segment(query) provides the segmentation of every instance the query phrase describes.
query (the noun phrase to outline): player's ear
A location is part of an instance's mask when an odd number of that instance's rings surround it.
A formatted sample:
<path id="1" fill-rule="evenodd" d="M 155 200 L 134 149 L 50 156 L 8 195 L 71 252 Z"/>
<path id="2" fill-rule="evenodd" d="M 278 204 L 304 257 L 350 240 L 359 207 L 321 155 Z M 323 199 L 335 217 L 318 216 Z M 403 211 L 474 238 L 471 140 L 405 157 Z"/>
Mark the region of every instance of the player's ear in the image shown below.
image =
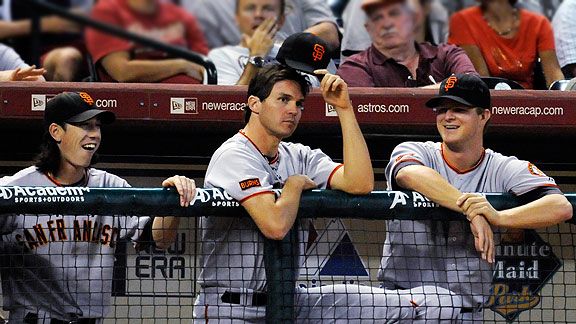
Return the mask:
<path id="1" fill-rule="evenodd" d="M 259 114 L 261 105 L 261 101 L 260 100 L 257 96 L 251 95 L 248 99 L 248 106 L 250 110 L 254 113 Z"/>
<path id="2" fill-rule="evenodd" d="M 61 143 L 64 132 L 64 131 L 63 127 L 55 123 L 51 123 L 48 128 L 48 131 L 50 135 L 58 144 Z"/>
<path id="3" fill-rule="evenodd" d="M 491 112 L 490 109 L 484 109 L 481 116 L 482 119 L 489 120 L 491 116 Z"/>

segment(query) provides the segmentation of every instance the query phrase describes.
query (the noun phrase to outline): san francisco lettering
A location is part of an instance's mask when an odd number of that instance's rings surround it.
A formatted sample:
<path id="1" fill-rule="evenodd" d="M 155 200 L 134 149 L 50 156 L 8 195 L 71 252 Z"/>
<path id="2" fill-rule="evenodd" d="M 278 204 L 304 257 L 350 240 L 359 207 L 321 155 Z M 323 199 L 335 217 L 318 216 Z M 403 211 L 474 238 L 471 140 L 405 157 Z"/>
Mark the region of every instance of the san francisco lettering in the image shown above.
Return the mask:
<path id="1" fill-rule="evenodd" d="M 72 224 L 66 224 L 65 219 L 56 219 L 54 220 L 49 220 L 45 223 L 40 223 L 33 226 L 30 229 L 26 228 L 22 232 L 15 235 L 15 239 L 20 245 L 33 250 L 53 242 L 70 241 L 96 243 L 114 248 L 117 240 L 120 233 L 119 229 L 108 224 L 90 220 L 74 220 Z M 70 229 L 72 232 L 68 232 Z"/>
<path id="2" fill-rule="evenodd" d="M 545 283 L 551 278 L 561 265 L 560 261 L 555 255 L 551 246 L 540 238 L 539 234 L 532 230 L 524 230 L 524 231 L 504 236 L 502 244 L 496 247 L 496 261 L 493 274 L 493 281 L 490 295 L 487 304 L 493 311 L 503 316 L 506 320 L 511 321 L 515 320 L 521 312 L 534 308 L 542 298 L 539 293 Z"/>

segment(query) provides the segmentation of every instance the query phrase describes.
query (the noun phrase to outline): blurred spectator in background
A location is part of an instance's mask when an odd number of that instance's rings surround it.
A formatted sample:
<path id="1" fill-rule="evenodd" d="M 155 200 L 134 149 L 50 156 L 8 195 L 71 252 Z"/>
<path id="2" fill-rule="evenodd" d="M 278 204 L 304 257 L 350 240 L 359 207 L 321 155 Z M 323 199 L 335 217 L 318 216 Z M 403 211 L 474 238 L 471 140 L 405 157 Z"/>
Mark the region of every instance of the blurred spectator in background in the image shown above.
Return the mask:
<path id="1" fill-rule="evenodd" d="M 335 65 L 330 60 L 331 51 L 327 43 L 321 38 L 310 33 L 296 33 L 288 37 L 284 42 L 289 44 L 280 46 L 281 42 L 275 41 L 275 36 L 285 20 L 285 0 L 237 0 L 236 20 L 242 35 L 242 42 L 237 45 L 227 45 L 211 50 L 207 56 L 214 62 L 217 69 L 218 85 L 248 85 L 251 80 L 264 65 L 277 62 L 276 57 L 280 51 L 283 57 L 292 57 L 298 53 L 305 52 L 317 44 L 322 47 L 322 53 L 318 53 L 322 59 L 317 59 L 318 62 L 323 64 L 322 69 L 327 68 L 326 64 L 332 63 L 330 69 L 332 73 L 336 70 Z M 309 79 L 313 86 L 319 86 L 319 80 L 312 76 Z"/>
<path id="2" fill-rule="evenodd" d="M 238 28 L 242 35 L 242 39 L 238 45 L 227 45 L 210 50 L 208 57 L 214 62 L 217 69 L 218 85 L 248 85 L 250 81 L 264 64 L 274 61 L 280 45 L 274 42 L 276 33 L 282 26 L 285 20 L 285 0 L 238 0 L 235 17 Z"/>
<path id="3" fill-rule="evenodd" d="M 40 24 L 42 32 L 40 54 L 40 65 L 46 69 L 45 78 L 49 81 L 79 81 L 88 74 L 84 58 L 85 49 L 82 36 L 82 27 L 69 20 L 53 15 L 42 16 Z M 12 0 L 3 0 L 2 7 L 2 20 L 0 20 L 0 39 L 8 41 L 26 62 L 32 62 L 34 51 L 32 47 L 31 35 L 32 31 L 30 10 L 38 10 L 29 8 L 25 3 Z M 77 13 L 87 13 L 92 4 L 92 0 L 69 0 L 66 7 Z M 47 0 L 47 2 L 58 5 L 64 5 L 62 1 L 52 0 Z"/>
<path id="4" fill-rule="evenodd" d="M 554 33 L 558 59 L 564 76 L 569 79 L 576 77 L 576 0 L 564 0 L 555 13 L 552 23 Z"/>
<path id="5" fill-rule="evenodd" d="M 276 36 L 276 40 L 281 41 L 294 33 L 306 31 L 314 34 L 322 38 L 333 48 L 338 48 L 340 43 L 339 38 L 339 33 L 335 18 L 328 5 L 326 0 L 285 0 L 285 12 L 286 18 L 282 27 L 278 32 Z M 237 6 L 237 0 L 180 0 L 182 6 L 197 17 L 203 29 L 209 45 L 212 48 L 228 45 L 235 45 L 241 43 L 241 35 L 236 24 L 234 17 L 234 11 Z"/>
<path id="6" fill-rule="evenodd" d="M 16 52 L 10 47 L 0 43 L 0 81 L 45 81 L 43 74 L 46 71 L 42 68 L 37 70 L 34 66 L 30 66 L 24 62 Z"/>
<path id="7" fill-rule="evenodd" d="M 542 14 L 551 19 L 556 10 L 562 1 L 563 0 L 518 0 L 517 4 L 518 8 L 522 8 L 537 13 Z M 478 0 L 441 0 L 444 5 L 448 10 L 450 15 L 451 14 L 462 9 L 473 6 L 477 4 Z"/>
<path id="8" fill-rule="evenodd" d="M 485 76 L 499 77 L 512 80 L 517 82 L 527 89 L 534 89 L 534 74 L 535 66 L 539 57 L 547 87 L 556 80 L 564 79 L 556 55 L 552 27 L 546 17 L 515 7 L 516 0 L 481 0 L 479 5 L 458 12 L 451 16 L 449 42 L 458 45 L 464 49 L 470 58 L 479 74 Z"/>
<path id="9" fill-rule="evenodd" d="M 351 56 L 340 65 L 338 73 L 350 87 L 419 87 L 426 86 L 439 87 L 437 83 L 454 73 L 476 73 L 472 64 L 464 51 L 456 46 L 444 44 L 437 46 L 427 43 L 417 43 L 414 31 L 417 24 L 419 13 L 419 8 L 414 6 L 414 2 L 407 0 L 363 0 L 362 9 L 367 13 L 366 28 L 372 40 L 372 45 L 366 50 Z"/>
<path id="10" fill-rule="evenodd" d="M 97 67 L 101 81 L 136 82 L 193 83 L 201 83 L 204 79 L 205 69 L 201 65 L 179 58 L 169 58 L 165 53 L 133 43 L 133 42 L 88 28 L 86 34 L 87 47 Z M 201 29 L 193 16 L 174 4 L 166 1 L 156 0 L 99 0 L 92 10 L 92 18 L 153 39 L 170 44 L 184 47 L 190 50 L 205 55 L 209 52 Z"/>
<path id="11" fill-rule="evenodd" d="M 415 28 L 416 42 L 427 42 L 436 45 L 446 42 L 448 31 L 448 12 L 439 0 L 409 0 L 417 10 L 417 20 Z M 341 47 L 342 56 L 342 60 L 350 56 L 366 49 L 370 46 L 371 42 L 370 35 L 368 34 L 364 25 L 367 18 L 364 11 L 361 7 L 362 0 L 350 0 L 344 12 L 343 18 L 344 30 Z"/>

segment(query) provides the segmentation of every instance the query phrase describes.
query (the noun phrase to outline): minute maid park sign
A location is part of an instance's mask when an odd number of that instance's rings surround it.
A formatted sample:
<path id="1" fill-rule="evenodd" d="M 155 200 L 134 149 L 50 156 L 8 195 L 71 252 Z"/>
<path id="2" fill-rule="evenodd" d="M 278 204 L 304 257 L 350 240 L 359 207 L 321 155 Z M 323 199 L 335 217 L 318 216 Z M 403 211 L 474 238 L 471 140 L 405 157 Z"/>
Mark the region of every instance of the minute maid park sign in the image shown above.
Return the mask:
<path id="1" fill-rule="evenodd" d="M 493 284 L 486 306 L 502 316 L 508 321 L 512 321 L 518 317 L 522 311 L 528 310 L 539 304 L 541 297 L 539 293 L 561 266 L 561 262 L 553 252 L 551 246 L 542 240 L 540 236 L 533 230 L 526 230 L 513 234 L 504 234 L 501 243 L 496 248 L 496 261 L 494 269 Z"/>

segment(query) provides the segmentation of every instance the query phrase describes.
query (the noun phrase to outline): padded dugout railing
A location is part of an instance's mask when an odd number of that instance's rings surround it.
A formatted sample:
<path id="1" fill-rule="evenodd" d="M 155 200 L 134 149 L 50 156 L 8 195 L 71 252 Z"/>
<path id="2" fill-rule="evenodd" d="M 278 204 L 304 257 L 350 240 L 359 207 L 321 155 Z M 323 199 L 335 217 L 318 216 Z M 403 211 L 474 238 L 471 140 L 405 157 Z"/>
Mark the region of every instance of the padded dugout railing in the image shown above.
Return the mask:
<path id="1" fill-rule="evenodd" d="M 95 100 L 98 108 L 115 111 L 120 123 L 127 120 L 144 122 L 150 126 L 169 121 L 184 124 L 193 123 L 197 126 L 218 125 L 217 131 L 228 131 L 242 124 L 242 112 L 246 102 L 246 86 L 110 83 L 68 82 L 44 82 L 31 84 L 26 82 L 5 82 L 0 85 L 0 121 L 41 119 L 46 101 L 56 94 L 65 91 L 87 91 Z M 552 91 L 520 90 L 492 91 L 492 118 L 487 134 L 546 136 L 557 135 L 576 136 L 576 91 Z M 358 120 L 364 131 L 385 134 L 435 134 L 435 115 L 424 104 L 437 91 L 428 89 L 406 88 L 350 88 L 350 97 Z M 310 130 L 309 125 L 317 132 L 335 131 L 338 121 L 334 109 L 325 104 L 318 89 L 313 89 L 304 102 L 305 109 L 297 133 Z"/>
<path id="2" fill-rule="evenodd" d="M 169 214 L 180 217 L 197 217 L 201 216 L 224 217 L 236 217 L 240 214 L 247 216 L 243 208 L 232 200 L 230 196 L 218 189 L 198 189 L 194 204 L 187 208 L 180 207 L 178 195 L 174 190 L 153 188 L 89 188 L 75 187 L 65 188 L 45 187 L 0 187 L 0 215 L 13 213 L 48 214 L 56 213 L 65 214 L 82 213 L 89 209 L 93 214 L 165 215 Z M 465 216 L 444 208 L 424 203 L 423 208 L 417 207 L 423 198 L 419 193 L 406 191 L 376 191 L 364 196 L 354 196 L 339 191 L 325 190 L 312 190 L 303 193 L 298 214 L 299 218 L 314 218 L 320 215 L 331 215 L 329 217 L 379 220 L 396 219 L 458 220 Z M 294 321 L 294 302 L 293 295 L 296 282 L 296 236 L 289 234 L 281 241 L 265 240 L 265 261 L 268 286 L 268 303 L 266 309 L 266 319 L 268 323 L 290 323 Z M 517 198 L 509 194 L 485 194 L 496 210 L 512 208 L 519 204 Z M 81 201 L 66 202 L 58 197 L 66 197 L 71 189 L 76 196 L 82 196 Z M 569 193 L 565 196 L 576 209 L 576 193 Z M 402 203 L 398 203 L 397 197 L 402 197 Z M 568 223 L 576 224 L 573 217 Z M 42 190 L 42 196 L 37 193 Z"/>

